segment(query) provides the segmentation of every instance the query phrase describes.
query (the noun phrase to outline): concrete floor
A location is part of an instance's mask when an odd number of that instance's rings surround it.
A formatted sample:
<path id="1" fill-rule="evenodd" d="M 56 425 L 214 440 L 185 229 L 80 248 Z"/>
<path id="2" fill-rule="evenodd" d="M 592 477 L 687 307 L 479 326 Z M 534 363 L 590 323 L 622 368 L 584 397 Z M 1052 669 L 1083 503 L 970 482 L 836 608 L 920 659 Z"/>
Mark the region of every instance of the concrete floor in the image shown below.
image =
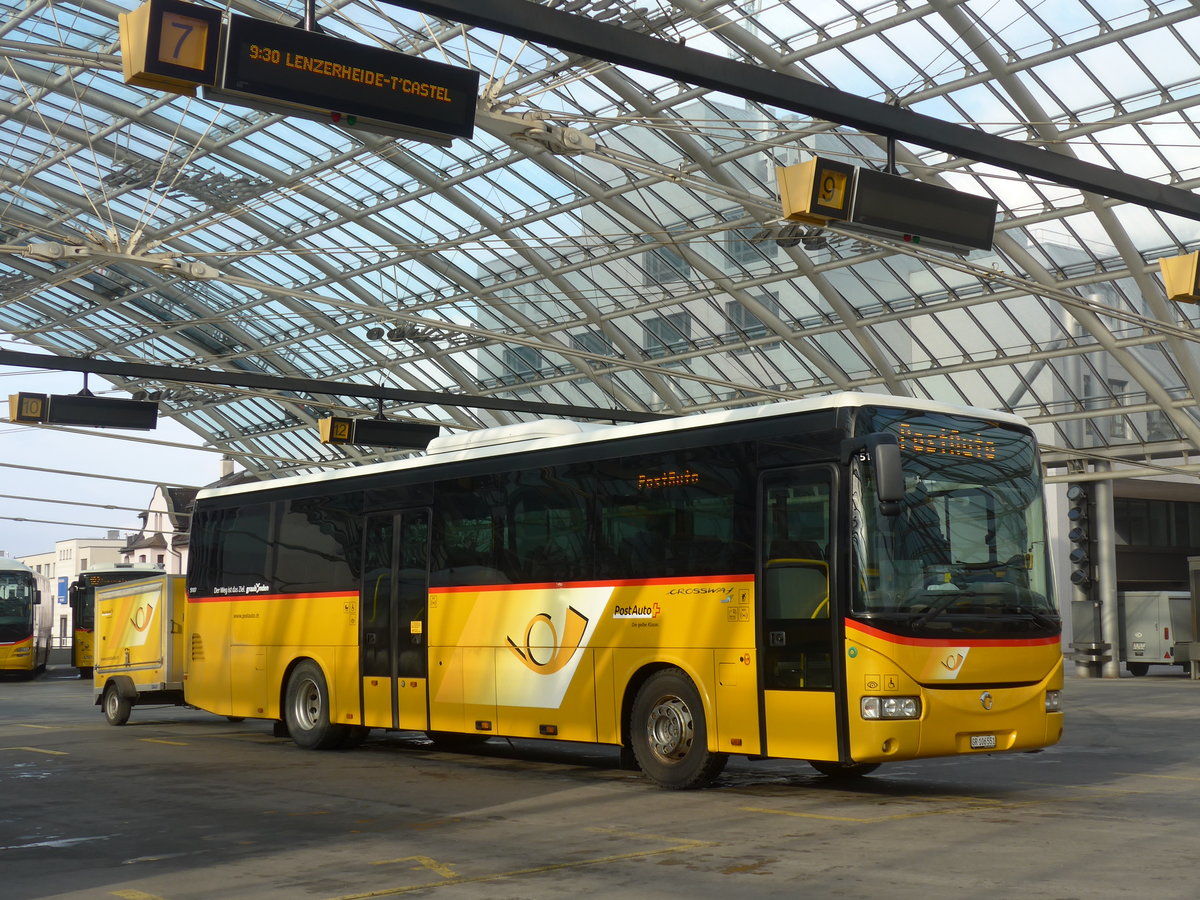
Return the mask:
<path id="1" fill-rule="evenodd" d="M 1200 894 L 1194 869 L 1200 828 L 1200 764 L 1193 749 L 1200 730 L 1200 686 L 1172 667 L 1141 678 L 1067 680 L 1066 727 L 1064 742 L 1042 753 L 898 763 L 850 786 L 831 783 L 802 762 L 734 760 L 713 789 L 680 793 L 659 791 L 634 772 L 621 770 L 613 748 L 496 740 L 472 755 L 438 751 L 421 735 L 376 733 L 357 750 L 321 753 L 300 750 L 261 721 L 235 723 L 187 708 L 135 708 L 129 726 L 110 728 L 92 702 L 90 686 L 59 666 L 34 682 L 0 682 L 0 896 L 3 900 L 107 898 L 181 900 L 200 898 L 348 900 L 405 895 L 444 898 L 664 897 L 895 898 L 1186 898 Z"/>

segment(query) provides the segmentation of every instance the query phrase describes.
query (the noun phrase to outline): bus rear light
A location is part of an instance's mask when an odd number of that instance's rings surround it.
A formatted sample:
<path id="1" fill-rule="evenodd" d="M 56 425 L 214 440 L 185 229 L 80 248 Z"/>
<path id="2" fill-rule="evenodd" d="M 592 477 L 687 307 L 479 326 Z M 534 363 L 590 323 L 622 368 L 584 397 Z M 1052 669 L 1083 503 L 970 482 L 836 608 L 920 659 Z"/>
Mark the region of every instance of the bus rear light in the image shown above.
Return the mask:
<path id="1" fill-rule="evenodd" d="M 1045 710 L 1048 712 L 1057 712 L 1061 711 L 1061 692 L 1058 690 L 1047 690 L 1045 697 Z"/>
<path id="2" fill-rule="evenodd" d="M 921 714 L 921 705 L 919 697 L 897 697 L 863 696 L 861 700 L 861 713 L 863 718 L 868 720 L 889 719 L 919 719 Z"/>

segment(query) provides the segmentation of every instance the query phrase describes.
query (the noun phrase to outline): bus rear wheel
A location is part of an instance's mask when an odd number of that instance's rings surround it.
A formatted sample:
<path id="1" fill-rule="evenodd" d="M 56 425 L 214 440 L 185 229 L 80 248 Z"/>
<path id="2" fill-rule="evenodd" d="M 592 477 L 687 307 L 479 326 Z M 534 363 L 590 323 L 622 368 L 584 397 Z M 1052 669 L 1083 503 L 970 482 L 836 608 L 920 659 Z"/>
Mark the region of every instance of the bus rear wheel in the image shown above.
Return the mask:
<path id="1" fill-rule="evenodd" d="M 693 789 L 710 784 L 723 769 L 727 760 L 727 754 L 710 752 L 707 747 L 707 729 L 703 705 L 698 691 L 689 677 L 677 667 L 660 670 L 651 675 L 638 691 L 633 703 L 631 717 L 631 743 L 637 761 L 644 774 L 658 786 L 669 789 Z"/>
<path id="2" fill-rule="evenodd" d="M 132 704 L 130 700 L 122 695 L 115 685 L 111 684 L 106 687 L 102 701 L 102 707 L 106 720 L 110 725 L 117 726 L 125 725 L 129 720 L 132 709 Z"/>
<path id="3" fill-rule="evenodd" d="M 348 733 L 347 726 L 332 724 L 330 720 L 330 697 L 325 677 L 317 664 L 309 660 L 301 663 L 294 669 L 288 681 L 285 698 L 284 715 L 289 735 L 297 745 L 306 749 L 333 749 L 344 746 Z"/>

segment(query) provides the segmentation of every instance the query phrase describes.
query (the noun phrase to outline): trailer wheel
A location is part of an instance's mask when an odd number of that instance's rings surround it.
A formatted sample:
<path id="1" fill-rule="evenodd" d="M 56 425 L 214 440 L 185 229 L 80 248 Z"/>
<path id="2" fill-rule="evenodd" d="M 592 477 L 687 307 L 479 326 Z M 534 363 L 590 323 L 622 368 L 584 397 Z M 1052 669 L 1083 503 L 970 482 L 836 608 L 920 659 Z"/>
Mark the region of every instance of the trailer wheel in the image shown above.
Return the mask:
<path id="1" fill-rule="evenodd" d="M 284 714 L 289 735 L 296 744 L 306 749 L 334 749 L 344 745 L 348 733 L 346 726 L 332 724 L 330 720 L 330 700 L 326 680 L 319 666 L 314 662 L 308 660 L 297 665 L 288 681 L 284 707 Z"/>
<path id="2" fill-rule="evenodd" d="M 102 706 L 106 720 L 110 725 L 119 726 L 125 725 L 129 719 L 132 709 L 132 704 L 130 700 L 122 695 L 115 685 L 109 684 L 105 689 Z"/>
<path id="3" fill-rule="evenodd" d="M 1127 662 L 1126 666 L 1131 675 L 1136 676 L 1144 676 L 1148 674 L 1150 664 L 1142 662 Z"/>
<path id="4" fill-rule="evenodd" d="M 710 752 L 707 747 L 707 728 L 702 700 L 692 680 L 679 668 L 669 668 L 653 673 L 640 688 L 634 700 L 631 715 L 631 743 L 638 764 L 646 776 L 660 787 L 679 790 L 702 787 L 712 782 L 725 766 L 727 754 Z"/>

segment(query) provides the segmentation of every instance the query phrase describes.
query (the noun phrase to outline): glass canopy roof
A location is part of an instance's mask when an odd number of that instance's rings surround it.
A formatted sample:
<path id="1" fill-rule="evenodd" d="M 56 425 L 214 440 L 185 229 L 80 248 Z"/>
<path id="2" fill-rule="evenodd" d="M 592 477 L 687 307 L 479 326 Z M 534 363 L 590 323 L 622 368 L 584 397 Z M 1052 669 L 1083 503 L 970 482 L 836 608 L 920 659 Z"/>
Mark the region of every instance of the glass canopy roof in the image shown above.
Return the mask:
<path id="1" fill-rule="evenodd" d="M 318 2 L 315 18 L 327 34 L 479 71 L 482 85 L 473 137 L 442 145 L 124 84 L 116 19 L 133 0 L 8 0 L 0 35 L 0 349 L 337 382 L 445 394 L 444 400 L 376 400 L 321 393 L 111 376 L 115 396 L 149 396 L 204 440 L 263 477 L 381 457 L 371 449 L 320 444 L 316 422 L 329 414 L 375 414 L 462 431 L 537 417 L 535 403 L 672 415 L 858 389 L 1015 411 L 1035 424 L 1051 464 L 1100 458 L 1179 458 L 1200 450 L 1196 309 L 1166 300 L 1157 260 L 1191 250 L 1200 223 L 899 140 L 892 148 L 900 175 L 994 199 L 999 208 L 993 249 L 962 252 L 782 219 L 775 170 L 814 156 L 882 170 L 888 142 L 858 130 L 372 0 Z M 1188 191 L 1199 182 L 1200 12 L 1187 0 L 907 0 L 857 3 L 832 0 L 549 0 L 541 4 Z M 222 9 L 290 25 L 304 18 L 304 4 L 234 0 Z"/>

